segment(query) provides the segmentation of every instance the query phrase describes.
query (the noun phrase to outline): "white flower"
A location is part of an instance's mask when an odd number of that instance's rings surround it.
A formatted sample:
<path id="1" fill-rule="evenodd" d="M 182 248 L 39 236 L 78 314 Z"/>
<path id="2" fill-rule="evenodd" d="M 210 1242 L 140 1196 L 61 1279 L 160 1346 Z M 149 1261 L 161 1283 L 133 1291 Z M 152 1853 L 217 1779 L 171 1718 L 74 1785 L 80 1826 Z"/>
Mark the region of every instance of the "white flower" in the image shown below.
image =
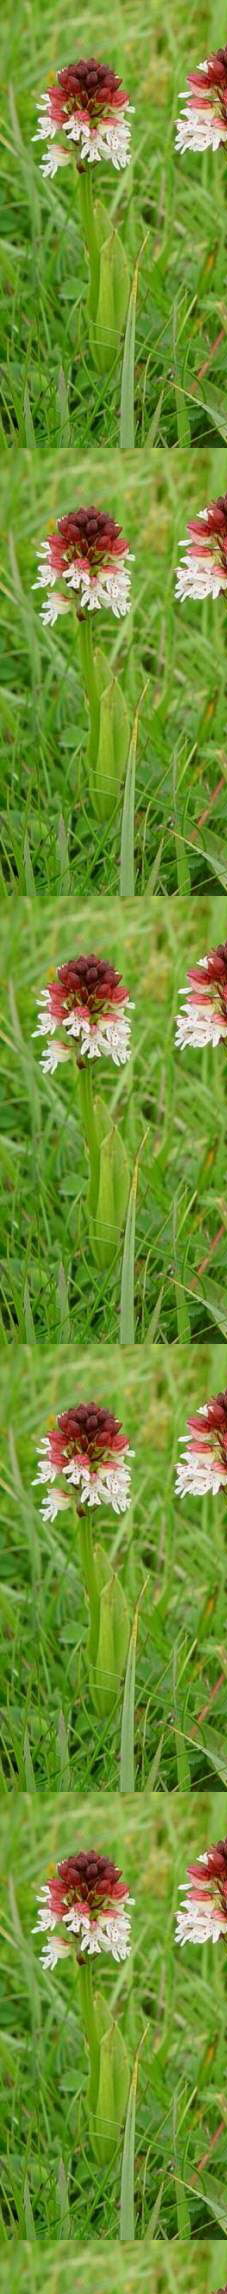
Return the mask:
<path id="1" fill-rule="evenodd" d="M 124 617 L 128 610 L 130 602 L 130 582 L 129 565 L 134 562 L 133 554 L 128 551 L 118 564 L 106 570 L 102 567 L 99 572 L 95 574 L 75 561 L 68 566 L 62 567 L 62 578 L 80 597 L 81 610 L 96 611 L 104 607 L 112 611 L 116 619 Z M 50 543 L 46 542 L 42 545 L 38 561 L 38 577 L 33 586 L 34 590 L 48 586 L 51 591 L 55 588 L 55 598 L 49 597 L 43 608 L 43 623 L 54 622 L 60 612 L 69 611 L 69 600 L 64 598 L 59 590 L 56 591 L 57 573 L 52 564 Z"/>
<path id="2" fill-rule="evenodd" d="M 176 595 L 181 600 L 187 597 L 201 600 L 211 595 L 215 600 L 222 589 L 226 589 L 227 576 L 224 570 L 220 567 L 215 566 L 213 554 L 208 550 L 201 555 L 196 551 L 196 547 L 188 547 L 184 542 L 180 546 L 186 550 L 185 558 L 177 573 L 176 584 Z"/>
<path id="3" fill-rule="evenodd" d="M 109 1017 L 101 1016 L 96 1022 L 73 1010 L 67 1017 L 62 1019 L 62 1026 L 71 1037 L 80 1044 L 80 1053 L 83 1058 L 95 1059 L 102 1056 L 111 1058 L 116 1066 L 123 1066 L 129 1057 L 130 1049 L 130 1023 L 129 1014 L 134 1008 L 132 1001 L 128 998 L 125 1006 Z M 43 990 L 38 1011 L 38 1027 L 34 1031 L 34 1036 L 45 1035 L 53 1037 L 60 1022 L 60 1014 L 58 1020 L 52 1015 L 50 991 Z M 60 1059 L 69 1058 L 71 1053 L 58 1041 L 56 1047 L 49 1044 L 42 1061 L 43 1071 L 54 1073 Z"/>
<path id="4" fill-rule="evenodd" d="M 209 1443 L 202 1453 L 199 1443 L 199 1438 L 197 1444 L 195 1431 L 188 1442 L 183 1438 L 183 1445 L 184 1455 L 177 1467 L 176 1480 L 176 1491 L 180 1497 L 188 1494 L 197 1496 L 206 1495 L 210 1490 L 212 1494 L 216 1495 L 220 1487 L 226 1483 L 226 1472 L 212 1447 L 212 1434 L 209 1435 Z M 206 1404 L 198 1413 L 198 1418 L 204 1421 L 207 1417 L 208 1412 Z"/>
<path id="5" fill-rule="evenodd" d="M 41 1508 L 42 1514 L 42 1518 L 45 1525 L 48 1521 L 54 1523 L 58 1513 L 66 1507 L 70 1505 L 70 1500 L 59 1488 L 54 1490 L 51 1488 L 44 1500 Z"/>
<path id="6" fill-rule="evenodd" d="M 184 1884 L 180 1891 L 184 1900 L 177 1913 L 176 1930 L 176 1941 L 183 1945 L 188 1942 L 200 1944 L 210 1939 L 215 1943 L 218 1939 L 221 1933 L 226 1933 L 227 1921 L 221 1910 L 221 1902 L 219 1908 L 215 1899 L 215 1878 L 214 1882 L 214 1893 L 212 1901 L 212 1878 L 210 1885 L 210 1892 L 208 1893 L 205 1886 L 203 1899 L 196 1894 L 196 1884 L 192 1878 L 188 1889 Z M 203 1854 L 198 1860 L 198 1880 L 199 1878 L 199 1865 L 205 1870 L 209 1865 L 209 1858 L 207 1854 Z"/>
<path id="7" fill-rule="evenodd" d="M 186 1448 L 184 1457 L 177 1468 L 176 1483 L 176 1489 L 178 1496 L 190 1495 L 199 1496 L 206 1495 L 210 1490 L 215 1496 L 221 1485 L 226 1483 L 226 1473 L 221 1471 L 214 1456 L 212 1457 L 210 1453 L 202 1458 L 200 1454 L 192 1454 L 192 1449 Z"/>
<path id="8" fill-rule="evenodd" d="M 126 1458 L 113 1463 L 102 1465 L 94 1472 L 79 1459 L 73 1458 L 62 1470 L 72 1489 L 79 1489 L 81 1503 L 89 1507 L 96 1507 L 101 1504 L 110 1504 L 113 1511 L 117 1514 L 124 1513 L 128 1506 L 130 1495 L 130 1471 L 128 1462 L 135 1453 L 128 1447 Z M 47 1482 L 54 1485 L 59 1467 L 53 1466 L 51 1459 L 51 1444 L 48 1438 L 42 1440 L 38 1464 L 38 1470 L 34 1486 Z M 54 1520 L 55 1516 L 71 1499 L 59 1488 L 50 1488 L 44 1503 L 42 1518 Z"/>
<path id="9" fill-rule="evenodd" d="M 96 1472 L 92 1472 L 79 1461 L 72 1460 L 63 1470 L 66 1477 L 72 1487 L 79 1488 L 81 1501 L 85 1506 L 96 1508 L 103 1503 L 108 1504 L 117 1515 L 124 1513 L 128 1506 L 130 1495 L 130 1474 L 128 1462 L 119 1460 L 117 1464 L 104 1465 L 97 1468 Z M 135 1454 L 128 1448 L 127 1453 L 127 1461 Z"/>
<path id="10" fill-rule="evenodd" d="M 125 168 L 130 158 L 130 129 L 129 118 L 135 107 L 128 105 L 121 112 L 115 120 L 101 121 L 95 128 L 87 118 L 86 124 L 72 115 L 64 125 L 64 131 L 72 141 L 81 146 L 81 159 L 93 164 L 104 159 L 110 160 L 117 171 Z"/>
<path id="11" fill-rule="evenodd" d="M 54 1939 L 50 1937 L 46 1943 L 41 1954 L 41 1962 L 44 1972 L 50 1968 L 53 1972 L 58 1961 L 62 1956 L 63 1960 L 70 1952 L 71 1946 L 59 1937 Z"/>
<path id="12" fill-rule="evenodd" d="M 56 135 L 56 122 L 52 119 L 51 100 L 48 93 L 44 93 L 41 99 L 41 111 L 38 110 L 38 127 L 36 133 L 32 139 L 35 143 L 38 140 L 43 140 L 47 137 L 54 139 Z"/>
<path id="13" fill-rule="evenodd" d="M 177 123 L 176 136 L 176 148 L 181 151 L 188 150 L 203 152 L 209 147 L 216 151 L 222 141 L 226 142 L 227 132 L 227 123 L 221 115 L 217 118 L 217 111 L 218 93 L 214 86 L 213 91 L 210 87 L 203 103 L 199 102 L 199 91 L 192 90 L 190 96 L 188 88 L 180 92 L 180 97 L 183 102 L 184 108 L 182 116 Z M 198 68 L 202 76 L 207 75 L 209 69 L 208 60 L 206 59 Z"/>
<path id="14" fill-rule="evenodd" d="M 59 591 L 55 591 L 55 595 L 50 594 L 47 598 L 42 608 L 41 618 L 44 627 L 49 625 L 53 627 L 59 615 L 66 613 L 70 610 L 68 601 L 64 599 Z M 33 586 L 38 586 L 38 584 Z"/>
<path id="15" fill-rule="evenodd" d="M 100 118 L 99 124 L 94 126 L 89 118 L 73 111 L 69 118 L 62 121 L 62 130 L 72 142 L 80 146 L 80 155 L 82 160 L 91 164 L 105 160 L 109 160 L 117 171 L 125 168 L 130 158 L 130 143 L 131 137 L 130 118 L 135 108 L 127 102 L 119 111 L 107 120 Z M 52 117 L 51 97 L 47 94 L 41 100 L 41 109 L 38 115 L 38 129 L 32 141 L 56 138 L 57 124 Z M 62 146 L 62 159 L 69 157 Z"/>
<path id="16" fill-rule="evenodd" d="M 47 1073 L 54 1074 L 60 1062 L 70 1059 L 70 1051 L 58 1041 L 54 1043 L 49 1042 L 42 1056 L 41 1064 L 43 1073 Z"/>
<path id="17" fill-rule="evenodd" d="M 199 982 L 192 985 L 191 991 L 181 990 L 184 1001 L 182 1012 L 177 1016 L 176 1027 L 176 1042 L 179 1048 L 183 1048 L 188 1045 L 200 1048 L 210 1044 L 215 1047 L 221 1038 L 226 1036 L 226 1021 L 220 1010 L 218 1014 L 212 1002 L 212 989 L 215 997 L 215 979 L 211 985 L 211 994 L 205 1003 L 201 982 L 201 999 L 200 994 Z M 200 970 L 206 973 L 209 968 L 207 956 L 200 960 Z"/>
<path id="18" fill-rule="evenodd" d="M 80 1041 L 81 1056 L 93 1059 L 102 1055 L 110 1057 L 115 1065 L 124 1065 L 129 1055 L 130 1047 L 130 1024 L 127 1014 L 134 1007 L 128 1000 L 125 1010 L 121 1009 L 116 1018 L 105 1018 L 105 1016 L 94 1022 L 72 1013 L 63 1022 L 63 1026 L 72 1037 Z"/>
<path id="19" fill-rule="evenodd" d="M 134 1899 L 127 1896 L 127 1909 L 121 1905 L 109 1913 L 100 1911 L 94 1919 L 90 1914 L 75 1907 L 61 1914 L 62 1925 L 68 1929 L 71 1937 L 75 1936 L 79 1938 L 81 1951 L 89 1956 L 96 1956 L 103 1952 L 110 1952 L 111 1956 L 118 1962 L 124 1961 L 128 1954 L 130 1944 L 131 1924 L 128 1906 L 132 1905 Z M 49 1931 L 49 1942 L 45 1945 L 42 1960 L 42 1965 L 54 1967 L 59 1957 L 72 1948 L 71 1944 L 57 1937 L 52 1940 L 52 1933 L 55 1929 L 59 1915 L 51 1911 L 51 1892 L 48 1887 L 42 1890 L 37 1922 L 34 1933 L 45 1930 Z"/>
<path id="20" fill-rule="evenodd" d="M 49 1884 L 42 1886 L 40 1892 L 40 1900 L 38 1904 L 38 1914 L 37 1921 L 32 1932 L 37 1933 L 44 1930 L 55 1931 L 57 1914 L 51 1910 L 51 1898 Z"/>
<path id="21" fill-rule="evenodd" d="M 60 144 L 54 143 L 47 151 L 41 165 L 41 173 L 44 180 L 48 178 L 54 178 L 60 166 L 65 166 L 70 164 L 70 155 Z"/>
<path id="22" fill-rule="evenodd" d="M 131 553 L 127 552 L 125 559 L 121 558 L 121 562 L 115 567 L 106 570 L 103 566 L 98 573 L 92 574 L 88 567 L 85 571 L 74 562 L 64 569 L 64 579 L 75 592 L 80 594 L 80 602 L 82 610 L 96 611 L 104 607 L 112 611 L 117 619 L 125 616 L 128 610 L 130 599 L 130 585 L 129 564 L 133 561 Z"/>

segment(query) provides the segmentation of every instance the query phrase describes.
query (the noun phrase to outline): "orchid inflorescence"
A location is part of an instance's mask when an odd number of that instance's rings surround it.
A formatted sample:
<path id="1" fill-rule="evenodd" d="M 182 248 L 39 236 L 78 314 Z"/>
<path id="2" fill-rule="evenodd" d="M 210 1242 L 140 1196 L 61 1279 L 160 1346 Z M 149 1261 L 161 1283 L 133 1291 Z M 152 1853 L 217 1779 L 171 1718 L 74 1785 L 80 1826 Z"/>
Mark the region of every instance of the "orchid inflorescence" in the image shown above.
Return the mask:
<path id="1" fill-rule="evenodd" d="M 42 1962 L 45 1967 L 55 1967 L 58 1958 L 74 1948 L 81 1958 L 85 1954 L 92 1956 L 108 1951 L 115 1960 L 120 1961 L 127 1957 L 130 1941 L 130 1923 L 129 1906 L 133 1900 L 119 1870 L 109 1858 L 92 1849 L 69 1856 L 58 1865 L 56 1873 L 42 1889 L 38 1909 L 38 1930 L 48 1931 L 48 1942 L 44 1947 Z"/>
<path id="2" fill-rule="evenodd" d="M 94 1403 L 78 1405 L 61 1413 L 49 1435 L 42 1440 L 37 1480 L 48 1484 L 48 1493 L 43 1506 L 43 1518 L 53 1520 L 59 1511 L 71 1503 L 75 1492 L 77 1508 L 95 1508 L 103 1504 L 109 1505 L 116 1514 L 124 1513 L 128 1506 L 130 1493 L 130 1472 L 129 1461 L 133 1454 L 119 1422 L 111 1411 Z"/>
<path id="3" fill-rule="evenodd" d="M 42 993 L 38 1015 L 38 1026 L 34 1033 L 48 1038 L 42 1061 L 43 1071 L 54 1073 L 59 1062 L 69 1059 L 76 1047 L 79 1061 L 93 1060 L 105 1056 L 112 1060 L 114 1065 L 123 1066 L 128 1059 L 130 1047 L 130 1012 L 133 1007 L 118 971 L 105 959 L 100 959 L 92 954 L 87 957 L 82 955 L 68 960 L 58 968 L 57 976 Z M 62 1029 L 62 1036 L 55 1032 Z"/>
<path id="4" fill-rule="evenodd" d="M 214 150 L 227 141 L 227 45 L 209 57 L 195 70 L 188 75 L 188 87 L 182 93 L 184 109 L 177 125 L 176 146 L 182 153 L 186 150 L 202 152 L 210 147 Z"/>
<path id="5" fill-rule="evenodd" d="M 183 1438 L 183 1457 L 177 1468 L 176 1490 L 179 1496 L 190 1494 L 196 1497 L 204 1495 L 211 1491 L 215 1496 L 221 1487 L 227 1485 L 227 1389 L 207 1403 L 189 1418 L 187 1436 Z"/>
<path id="6" fill-rule="evenodd" d="M 89 276 L 87 303 L 87 332 L 92 359 L 99 373 L 108 373 L 118 354 L 129 300 L 130 272 L 126 249 L 112 214 L 108 217 L 102 202 L 93 198 L 94 170 L 97 178 L 97 163 L 107 162 L 118 174 L 126 170 L 130 158 L 131 142 L 131 114 L 133 107 L 119 77 L 112 68 L 91 56 L 67 64 L 58 72 L 56 80 L 43 95 L 38 114 L 38 128 L 34 141 L 39 140 L 48 146 L 40 168 L 45 182 L 74 161 L 74 188 L 77 194 Z"/>
<path id="7" fill-rule="evenodd" d="M 47 141 L 47 154 L 42 164 L 43 177 L 54 176 L 59 166 L 69 163 L 71 155 L 69 145 L 73 145 L 79 166 L 93 165 L 103 159 L 109 161 L 117 171 L 126 168 L 130 155 L 130 115 L 133 108 L 119 78 L 112 69 L 92 57 L 82 59 L 67 65 L 58 72 L 56 80 L 41 99 L 36 140 Z"/>
<path id="8" fill-rule="evenodd" d="M 210 1939 L 215 1943 L 222 1934 L 227 1934 L 227 1838 L 218 1843 L 188 1868 L 188 1887 L 182 1889 L 184 1901 L 177 1915 L 176 1940 L 183 1945 L 187 1942 L 200 1943 Z"/>
<path id="9" fill-rule="evenodd" d="M 186 540 L 182 542 L 183 560 L 177 575 L 176 594 L 181 600 L 187 597 L 201 600 L 211 595 L 215 601 L 221 591 L 227 591 L 227 494 L 220 497 L 199 513 L 198 517 L 189 521 Z"/>
<path id="10" fill-rule="evenodd" d="M 177 1019 L 176 1042 L 182 1048 L 189 1045 L 201 1048 L 209 1044 L 215 1047 L 221 1040 L 227 1038 L 227 941 L 211 951 L 194 966 L 189 969 L 187 978 L 188 982 L 187 989 L 182 990 L 183 1000 L 183 1009 Z"/>
<path id="11" fill-rule="evenodd" d="M 43 624 L 53 624 L 59 615 L 69 611 L 73 602 L 79 615 L 91 614 L 104 607 L 118 619 L 127 614 L 130 598 L 130 583 L 129 566 L 131 561 L 128 544 L 114 518 L 91 505 L 68 513 L 58 520 L 57 528 L 42 545 L 39 562 L 38 580 L 33 587 L 48 588 L 48 596 L 42 611 Z"/>

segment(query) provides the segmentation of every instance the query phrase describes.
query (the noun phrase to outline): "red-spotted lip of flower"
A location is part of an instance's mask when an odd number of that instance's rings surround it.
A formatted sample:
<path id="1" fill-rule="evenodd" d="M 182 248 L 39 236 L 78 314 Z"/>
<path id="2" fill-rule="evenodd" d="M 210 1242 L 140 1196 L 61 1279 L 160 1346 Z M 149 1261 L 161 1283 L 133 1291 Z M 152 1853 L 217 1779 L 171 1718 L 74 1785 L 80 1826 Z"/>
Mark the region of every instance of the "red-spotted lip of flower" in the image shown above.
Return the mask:
<path id="1" fill-rule="evenodd" d="M 118 566 L 120 560 L 128 554 L 128 544 L 123 535 L 120 527 L 112 517 L 92 505 L 87 509 L 81 506 L 77 511 L 69 513 L 58 521 L 57 528 L 50 536 L 48 542 L 48 553 L 52 572 L 59 576 L 63 576 L 68 567 L 74 564 L 81 573 L 88 571 L 93 575 L 100 570 L 114 570 L 114 566 Z"/>
<path id="2" fill-rule="evenodd" d="M 190 1865 L 188 1869 L 188 1877 L 192 1887 L 193 1899 L 203 1902 L 207 1895 L 214 1899 L 214 1893 L 220 1901 L 227 1918 L 227 1837 L 208 1851 L 207 1856 Z"/>
<path id="3" fill-rule="evenodd" d="M 225 116 L 227 108 L 227 45 L 212 54 L 201 67 L 188 75 L 188 83 L 194 99 L 194 93 L 202 109 L 213 93 L 218 96 Z"/>
<path id="4" fill-rule="evenodd" d="M 208 954 L 206 960 L 189 969 L 187 976 L 193 1001 L 201 1003 L 205 1005 L 214 999 L 219 1001 L 227 1021 L 227 941 Z"/>
<path id="5" fill-rule="evenodd" d="M 120 973 L 109 963 L 91 954 L 91 957 L 82 956 L 69 961 L 58 968 L 57 978 L 49 984 L 48 997 L 51 1018 L 61 1025 L 69 1014 L 75 1012 L 80 1017 L 95 1022 L 100 1015 L 110 1017 L 128 1002 L 128 992 L 122 982 Z"/>
<path id="6" fill-rule="evenodd" d="M 94 127 L 100 121 L 106 121 L 114 115 L 118 115 L 128 102 L 128 96 L 122 85 L 120 78 L 113 70 L 96 59 L 92 57 L 68 65 L 59 71 L 56 82 L 48 89 L 51 117 L 58 127 L 63 127 L 68 118 L 74 114 L 91 123 Z"/>
<path id="7" fill-rule="evenodd" d="M 81 1404 L 76 1407 L 61 1413 L 49 1437 L 49 1446 L 51 1466 L 57 1470 L 63 1472 L 67 1464 L 75 1458 L 81 1464 L 88 1467 L 91 1474 L 96 1472 L 97 1464 L 112 1464 L 123 1457 L 128 1448 L 128 1439 L 123 1433 L 121 1425 L 112 1412 L 95 1404 Z"/>
<path id="8" fill-rule="evenodd" d="M 92 1850 L 88 1853 L 80 1851 L 77 1855 L 68 1857 L 58 1865 L 56 1874 L 50 1879 L 49 1886 L 50 1909 L 53 1915 L 61 1919 L 69 1912 L 75 1910 L 95 1918 L 98 1911 L 105 1911 L 105 1915 L 112 1914 L 115 1906 L 126 1903 L 128 1896 L 128 1889 L 118 1868 L 109 1858 Z"/>
<path id="9" fill-rule="evenodd" d="M 227 1471 L 227 1390 L 219 1394 L 208 1403 L 205 1411 L 191 1416 L 188 1421 L 188 1428 L 193 1450 L 195 1447 L 197 1454 L 205 1455 L 211 1446 L 213 1451 L 217 1446 L 217 1452 L 221 1455 Z"/>
<path id="10" fill-rule="evenodd" d="M 196 557 L 206 555 L 208 547 L 218 553 L 226 569 L 227 557 L 227 494 L 207 506 L 206 511 L 201 513 L 197 518 L 188 522 L 188 532 L 192 548 L 196 547 Z"/>

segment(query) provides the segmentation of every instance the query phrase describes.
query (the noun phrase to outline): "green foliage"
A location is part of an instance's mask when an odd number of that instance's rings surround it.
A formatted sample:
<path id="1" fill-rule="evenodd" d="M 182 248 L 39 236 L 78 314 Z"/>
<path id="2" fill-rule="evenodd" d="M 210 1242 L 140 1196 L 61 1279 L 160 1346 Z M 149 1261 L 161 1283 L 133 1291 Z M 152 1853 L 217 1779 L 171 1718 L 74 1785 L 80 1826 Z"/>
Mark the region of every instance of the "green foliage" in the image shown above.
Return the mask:
<path id="1" fill-rule="evenodd" d="M 28 2288 L 39 2288 L 39 2253 L 54 2241 L 63 2241 L 62 2258 L 54 2257 L 61 2294 L 71 2294 L 70 2264 L 63 2240 L 87 2247 L 94 2240 L 93 2284 L 103 2287 L 102 2241 L 110 2240 L 110 2286 L 137 2287 L 136 2256 L 125 2253 L 125 2275 L 118 2255 L 122 2140 L 112 2160 L 95 2161 L 86 2125 L 87 2061 L 73 1953 L 52 1972 L 44 1972 L 40 1963 L 40 1937 L 34 1936 L 37 1894 L 60 1857 L 93 1844 L 116 1860 L 136 1901 L 132 1910 L 132 1954 L 127 1962 L 118 1967 L 107 1955 L 98 1962 L 98 1988 L 103 2006 L 103 2098 L 106 2091 L 106 2009 L 111 2022 L 111 2064 L 119 2112 L 125 2089 L 125 2045 L 132 2063 L 140 2053 L 135 2125 L 135 2234 L 138 2280 L 156 2294 L 179 2285 L 179 2294 L 211 2294 L 225 2269 L 226 2244 L 220 2247 L 220 2268 L 211 2241 L 227 2240 L 225 2103 L 225 1943 L 181 1952 L 174 1939 L 178 1887 L 184 1881 L 188 1863 L 227 1829 L 227 1794 L 212 1790 L 190 1796 L 152 1793 L 149 1786 L 142 1796 L 122 1801 L 117 1793 L 62 1794 L 28 1795 L 13 1790 L 2 1807 L 1 1850 L 3 1902 L 1 2045 L 5 2090 L 2 2182 L 3 2243 L 10 2235 L 13 2290 L 17 2242 L 35 2235 L 38 2244 Z M 178 2241 L 179 2177 L 187 2201 L 190 2243 Z M 161 2250 L 151 2244 L 156 2209 Z M 49 2291 L 49 2259 L 45 2252 L 45 2283 Z M 196 2242 L 212 2238 L 203 2255 Z M 193 2269 L 193 2241 L 198 2259 L 198 2277 Z M 0 2278 L 1 2294 L 5 2284 L 3 2251 Z M 90 2285 L 88 2252 L 86 2288 Z"/>
<path id="2" fill-rule="evenodd" d="M 1 1620 L 1 1749 L 3 1798 L 16 1779 L 18 1788 L 70 1791 L 85 1793 L 103 1787 L 108 1793 L 118 1787 L 122 1752 L 121 1787 L 140 1794 L 149 1780 L 155 1789 L 168 1794 L 226 1787 L 226 1508 L 224 1491 L 214 1500 L 175 1499 L 175 1466 L 188 1415 L 227 1384 L 227 1349 L 215 1340 L 203 1347 L 155 1347 L 148 1341 L 130 1351 L 99 1345 L 48 1347 L 9 1345 L 1 1360 L 2 1510 Z M 42 1523 L 40 1489 L 33 1487 L 40 1441 L 60 1409 L 89 1398 L 108 1403 L 120 1418 L 132 1449 L 132 1508 L 120 1521 L 103 1507 L 98 1520 L 99 1555 L 95 1557 L 98 1591 L 96 1627 L 89 1645 L 89 1665 L 95 1668 L 96 1708 L 91 1700 L 87 1666 L 86 1555 L 82 1554 L 73 1506 L 53 1523 Z M 114 1658 L 103 1642 L 98 1665 L 99 1604 L 104 1586 L 110 1587 L 111 1628 L 114 1638 Z M 127 1662 L 126 1610 L 132 1623 L 139 1602 L 139 1629 L 134 1673 L 134 1631 Z M 115 1575 L 121 1586 L 121 1612 L 115 1640 Z M 110 1710 L 103 1726 L 103 1694 Z M 118 1671 L 118 1696 L 113 1696 Z"/>
<path id="3" fill-rule="evenodd" d="M 226 890 L 226 599 L 180 605 L 174 595 L 178 539 L 185 531 L 187 518 L 227 486 L 227 450 L 164 453 L 149 446 L 135 454 L 96 450 L 79 456 L 68 449 L 22 451 L 12 443 L 12 451 L 1 457 L 2 543 L 1 746 L 3 778 L 1 836 L 4 898 L 10 891 L 90 898 L 106 891 L 109 900 L 118 891 L 122 848 L 121 894 L 126 899 L 148 887 L 157 896 Z M 33 593 L 39 544 L 60 515 L 77 500 L 95 500 L 118 518 L 132 553 L 132 611 L 120 622 L 100 611 L 97 674 L 103 695 L 102 743 L 95 785 L 96 818 L 92 815 L 88 780 L 86 678 L 78 643 L 78 625 L 73 611 L 52 629 L 42 630 L 39 595 Z M 112 757 L 106 723 L 105 692 L 110 685 L 113 704 Z M 129 731 L 138 713 L 137 756 L 130 748 Z"/>
<path id="4" fill-rule="evenodd" d="M 0 953 L 3 993 L 2 1107 L 1 1170 L 2 1267 L 1 1282 L 3 1345 L 17 1334 L 20 1341 L 52 1343 L 71 1336 L 78 1343 L 121 1340 L 126 1345 L 143 1341 L 147 1335 L 168 1344 L 227 1336 L 226 1283 L 226 1046 L 180 1052 L 175 1045 L 175 1018 L 189 966 L 227 935 L 226 899 L 160 900 L 147 894 L 138 903 L 94 900 L 83 905 L 66 897 L 58 901 L 10 900 L 1 908 Z M 106 1058 L 78 1071 L 73 1057 L 52 1076 L 43 1076 L 41 1064 L 42 1041 L 33 1039 L 41 990 L 56 973 L 57 965 L 78 951 L 108 957 L 120 971 L 131 1000 L 131 1060 L 120 1071 Z M 92 1113 L 88 1091 L 92 1075 L 97 1105 L 95 1128 L 97 1156 L 91 1191 L 88 1155 Z"/>

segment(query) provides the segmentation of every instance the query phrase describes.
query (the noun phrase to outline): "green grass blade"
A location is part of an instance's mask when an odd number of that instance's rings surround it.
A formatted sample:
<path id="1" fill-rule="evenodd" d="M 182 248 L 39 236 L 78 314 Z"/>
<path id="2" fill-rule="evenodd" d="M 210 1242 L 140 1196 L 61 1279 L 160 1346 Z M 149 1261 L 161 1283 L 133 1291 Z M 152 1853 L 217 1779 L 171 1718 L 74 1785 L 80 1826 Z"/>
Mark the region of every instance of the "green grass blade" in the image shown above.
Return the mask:
<path id="1" fill-rule="evenodd" d="M 122 1715 L 120 1759 L 120 1790 L 122 1794 L 134 1793 L 134 1727 L 135 1705 L 135 1678 L 138 1620 L 138 1608 L 134 1616 L 127 1660 Z"/>
<path id="2" fill-rule="evenodd" d="M 134 825 L 135 803 L 135 778 L 138 720 L 138 716 L 136 713 L 130 744 L 127 765 L 124 794 L 122 818 L 120 864 L 120 898 L 133 898 L 135 889 L 134 874 Z"/>
<path id="3" fill-rule="evenodd" d="M 129 1198 L 126 1222 L 122 1266 L 120 1316 L 120 1345 L 125 1346 L 134 1345 L 134 1277 L 136 1204 L 138 1165 L 136 1164 L 133 1175 Z"/>
<path id="4" fill-rule="evenodd" d="M 123 2149 L 121 2181 L 120 2208 L 120 2243 L 134 2241 L 134 2176 L 136 2103 L 138 2068 L 138 2058 L 134 2065 L 130 2088 L 126 2119 Z"/>
<path id="5" fill-rule="evenodd" d="M 191 2232 L 190 2217 L 187 2196 L 183 2178 L 182 2138 L 180 2129 L 177 2122 L 178 2111 L 177 2110 L 177 2104 L 174 2100 L 173 2119 L 173 2139 L 175 2163 L 175 2184 L 178 2236 L 183 2240 L 190 2239 Z"/>
<path id="6" fill-rule="evenodd" d="M 134 449 L 135 441 L 134 406 L 134 377 L 135 355 L 135 333 L 138 268 L 137 265 L 134 274 L 128 308 L 125 336 L 122 370 L 120 416 L 120 448 L 127 451 Z"/>

